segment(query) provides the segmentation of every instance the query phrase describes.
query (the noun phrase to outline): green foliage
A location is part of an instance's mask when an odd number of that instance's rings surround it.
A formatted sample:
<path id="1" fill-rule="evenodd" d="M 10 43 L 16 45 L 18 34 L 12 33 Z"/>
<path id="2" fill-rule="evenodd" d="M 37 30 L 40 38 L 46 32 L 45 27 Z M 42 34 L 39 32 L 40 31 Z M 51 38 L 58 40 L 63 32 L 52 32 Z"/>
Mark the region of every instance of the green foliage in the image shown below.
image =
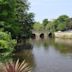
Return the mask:
<path id="1" fill-rule="evenodd" d="M 0 53 L 0 62 L 4 62 L 2 63 L 9 61 L 10 60 L 12 55 L 11 56 L 11 51 L 10 50 L 2 53 Z"/>
<path id="2" fill-rule="evenodd" d="M 72 18 L 69 18 L 67 26 L 67 29 L 72 29 Z"/>
<path id="3" fill-rule="evenodd" d="M 34 23 L 34 19 L 32 18 L 34 18 L 34 14 L 32 13 L 30 13 L 28 12 L 29 8 L 29 2 L 26 0 L 0 0 L 0 28 L 3 28 L 5 32 L 6 31 L 11 32 L 12 37 L 15 38 L 19 36 L 20 34 L 20 37 L 24 36 L 29 37 L 31 32 L 33 23 Z"/>
<path id="4" fill-rule="evenodd" d="M 21 20 L 21 36 L 25 36 L 26 38 L 30 38 L 29 37 L 31 34 L 33 28 L 32 27 L 34 23 L 34 18 L 33 20 L 34 14 L 32 13 L 28 13 L 24 15 L 23 20 L 22 22 Z"/>
<path id="5" fill-rule="evenodd" d="M 66 15 L 61 15 L 61 17 L 60 15 L 58 19 L 60 23 L 61 21 L 62 23 L 68 20 L 70 18 Z"/>
<path id="6" fill-rule="evenodd" d="M 38 22 L 35 23 L 33 27 L 34 30 L 38 31 L 42 31 L 42 30 L 50 32 L 60 31 L 64 31 L 72 29 L 72 18 L 70 18 L 66 15 L 62 15 L 58 17 L 58 18 L 51 21 L 48 21 L 48 19 L 44 19 L 42 24 L 41 24 Z"/>
<path id="7" fill-rule="evenodd" d="M 66 30 L 67 25 L 69 18 L 68 16 L 64 15 L 60 16 L 59 17 L 57 20 L 58 26 L 57 25 L 57 30 Z"/>
<path id="8" fill-rule="evenodd" d="M 46 27 L 48 23 L 48 19 L 44 19 L 42 23 L 43 25 L 43 29 L 46 30 Z"/>
<path id="9" fill-rule="evenodd" d="M 50 32 L 54 32 L 55 31 L 55 27 L 54 23 L 50 21 L 46 26 L 46 30 Z"/>
<path id="10" fill-rule="evenodd" d="M 48 23 L 48 19 L 44 19 L 42 25 L 43 23 L 44 30 L 45 28 Z"/>
<path id="11" fill-rule="evenodd" d="M 11 39 L 11 35 L 4 32 L 0 32 L 0 40 L 4 40 L 9 41 Z"/>
<path id="12" fill-rule="evenodd" d="M 0 0 L 0 21 L 11 22 L 13 21 L 13 18 L 15 18 L 15 13 L 14 15 L 15 9 L 15 0 Z"/>
<path id="13" fill-rule="evenodd" d="M 21 1 L 23 0 L 17 0 L 16 3 L 16 22 L 15 20 L 16 24 L 16 27 L 15 25 L 13 26 L 14 28 L 13 30 L 14 30 L 14 31 L 15 33 L 13 34 L 17 34 L 14 36 L 19 36 L 19 34 L 21 38 L 23 36 L 29 38 L 31 34 L 32 28 L 33 23 L 34 25 L 34 14 L 33 13 L 29 13 L 28 11 L 29 7 L 29 2 L 26 0 Z M 18 29 L 16 30 L 15 30 L 14 29 L 15 29 Z"/>
<path id="14" fill-rule="evenodd" d="M 11 46 L 9 45 L 10 43 L 4 40 L 0 40 L 0 48 L 9 48 Z"/>
<path id="15" fill-rule="evenodd" d="M 37 22 L 35 22 L 34 26 L 33 24 L 33 29 L 36 31 L 42 31 L 43 29 L 43 25 L 41 23 Z"/>
<path id="16" fill-rule="evenodd" d="M 15 45 L 16 45 L 16 40 L 12 40 L 11 35 L 5 32 L 0 32 L 0 49 L 4 49 L 8 51 L 12 51 L 13 50 Z"/>
<path id="17" fill-rule="evenodd" d="M 66 24 L 65 24 L 59 23 L 61 24 L 58 24 L 57 30 L 62 31 L 62 30 L 66 30 Z"/>

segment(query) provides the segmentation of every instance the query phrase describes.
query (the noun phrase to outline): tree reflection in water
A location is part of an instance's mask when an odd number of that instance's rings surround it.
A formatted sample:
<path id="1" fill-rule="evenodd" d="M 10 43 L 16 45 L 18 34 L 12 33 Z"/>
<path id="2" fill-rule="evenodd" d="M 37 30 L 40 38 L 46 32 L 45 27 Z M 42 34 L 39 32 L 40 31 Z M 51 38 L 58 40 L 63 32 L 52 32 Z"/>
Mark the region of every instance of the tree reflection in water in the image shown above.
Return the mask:
<path id="1" fill-rule="evenodd" d="M 55 45 L 54 45 L 56 50 L 57 50 L 62 54 L 70 54 L 68 55 L 72 54 L 72 39 L 64 39 L 56 38 L 55 41 Z"/>
<path id="2" fill-rule="evenodd" d="M 19 59 L 21 63 L 24 59 L 34 70 L 33 66 L 34 67 L 35 67 L 35 63 L 33 53 L 32 54 L 33 46 L 29 43 L 25 43 L 27 44 L 21 44 L 20 46 L 20 43 L 17 47 L 15 52 L 14 53 L 13 58 L 14 62 L 18 59 Z"/>

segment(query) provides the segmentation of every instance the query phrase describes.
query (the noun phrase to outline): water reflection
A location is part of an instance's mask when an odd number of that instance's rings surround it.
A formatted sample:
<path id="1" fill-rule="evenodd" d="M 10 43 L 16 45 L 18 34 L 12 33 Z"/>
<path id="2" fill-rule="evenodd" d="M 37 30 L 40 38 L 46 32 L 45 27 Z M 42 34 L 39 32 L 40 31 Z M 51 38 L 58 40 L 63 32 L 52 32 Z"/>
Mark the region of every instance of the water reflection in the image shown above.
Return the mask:
<path id="1" fill-rule="evenodd" d="M 25 61 L 33 68 L 33 72 L 72 72 L 72 40 L 70 39 L 71 40 L 67 39 L 66 40 L 64 39 L 60 39 L 54 38 L 56 39 L 38 39 L 40 40 L 36 39 L 38 40 L 32 39 L 34 40 L 29 40 L 28 42 L 23 44 L 22 42 L 22 44 L 18 44 L 16 48 L 14 49 L 16 49 L 15 52 L 14 52 L 12 57 L 10 58 L 12 58 L 14 62 L 18 60 L 16 59 L 20 59 L 20 61 L 26 60 Z"/>
<path id="2" fill-rule="evenodd" d="M 65 54 L 70 53 L 68 54 L 72 53 L 72 40 L 70 39 L 62 39 L 56 38 L 55 41 L 55 48 L 60 51 L 60 52 Z"/>
<path id="3" fill-rule="evenodd" d="M 33 52 L 35 60 L 36 66 L 34 72 L 72 72 L 72 48 L 71 44 L 72 42 L 70 41 L 69 40 L 67 44 L 66 40 L 63 40 L 59 39 L 61 40 L 55 39 L 41 39 L 43 40 L 39 39 L 41 40 L 33 40 L 31 41 L 34 48 L 33 47 Z"/>
<path id="4" fill-rule="evenodd" d="M 55 43 L 61 44 L 64 45 L 72 46 L 72 39 L 67 39 L 55 38 Z"/>
<path id="5" fill-rule="evenodd" d="M 27 49 L 30 50 L 34 47 L 30 44 L 32 43 L 26 42 L 28 43 L 21 43 L 17 44 L 17 46 L 15 48 L 15 52 L 19 52 L 26 49 L 27 51 Z"/>
<path id="6" fill-rule="evenodd" d="M 20 61 L 21 63 L 24 59 L 29 65 L 29 66 L 33 67 L 31 68 L 35 67 L 35 63 L 33 54 L 32 49 L 33 51 L 33 45 L 32 47 L 31 43 L 27 42 L 29 43 L 23 44 L 21 46 L 21 44 L 17 46 L 15 53 L 14 51 L 13 59 L 15 62 L 18 58 Z"/>
<path id="7" fill-rule="evenodd" d="M 25 61 L 32 66 L 34 66 L 34 62 L 33 55 L 31 50 L 24 50 L 22 51 L 21 51 L 17 53 L 15 53 L 15 56 L 14 54 L 13 58 L 15 62 L 18 58 L 20 61 L 26 60 Z"/>
<path id="8" fill-rule="evenodd" d="M 33 46 L 37 47 L 35 48 L 40 48 L 41 46 L 45 48 L 46 49 L 51 45 L 55 44 L 54 43 L 54 39 L 33 39 L 35 40 L 30 40 Z"/>

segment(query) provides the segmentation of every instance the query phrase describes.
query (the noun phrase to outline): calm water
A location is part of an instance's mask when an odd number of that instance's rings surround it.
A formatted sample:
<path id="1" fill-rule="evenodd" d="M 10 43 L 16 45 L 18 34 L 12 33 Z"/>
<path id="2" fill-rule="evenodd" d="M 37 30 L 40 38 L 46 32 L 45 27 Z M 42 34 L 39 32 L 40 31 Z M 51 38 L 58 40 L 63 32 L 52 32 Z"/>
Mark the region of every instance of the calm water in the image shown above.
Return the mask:
<path id="1" fill-rule="evenodd" d="M 19 46 L 20 50 L 16 52 L 12 58 L 14 60 L 18 59 L 18 57 L 21 61 L 25 59 L 27 63 L 28 63 L 32 66 L 33 70 L 33 72 L 72 72 L 72 40 L 68 40 L 67 38 L 67 40 L 61 39 L 46 39 L 40 40 L 42 39 L 38 40 L 31 40 L 25 45 Z"/>

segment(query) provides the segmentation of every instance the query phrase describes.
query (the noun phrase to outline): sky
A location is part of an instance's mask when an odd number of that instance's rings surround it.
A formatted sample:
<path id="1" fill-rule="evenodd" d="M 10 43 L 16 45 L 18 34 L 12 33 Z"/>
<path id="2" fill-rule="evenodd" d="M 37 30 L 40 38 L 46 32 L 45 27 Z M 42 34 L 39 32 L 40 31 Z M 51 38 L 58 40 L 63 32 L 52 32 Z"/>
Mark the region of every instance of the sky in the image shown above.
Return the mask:
<path id="1" fill-rule="evenodd" d="M 46 18 L 49 20 L 52 20 L 57 18 L 58 16 L 63 15 L 69 15 L 67 16 L 72 17 L 72 0 L 29 0 L 30 4 L 31 2 L 30 8 L 30 12 L 33 12 L 35 15 L 35 20 L 37 21 L 41 21 Z"/>

